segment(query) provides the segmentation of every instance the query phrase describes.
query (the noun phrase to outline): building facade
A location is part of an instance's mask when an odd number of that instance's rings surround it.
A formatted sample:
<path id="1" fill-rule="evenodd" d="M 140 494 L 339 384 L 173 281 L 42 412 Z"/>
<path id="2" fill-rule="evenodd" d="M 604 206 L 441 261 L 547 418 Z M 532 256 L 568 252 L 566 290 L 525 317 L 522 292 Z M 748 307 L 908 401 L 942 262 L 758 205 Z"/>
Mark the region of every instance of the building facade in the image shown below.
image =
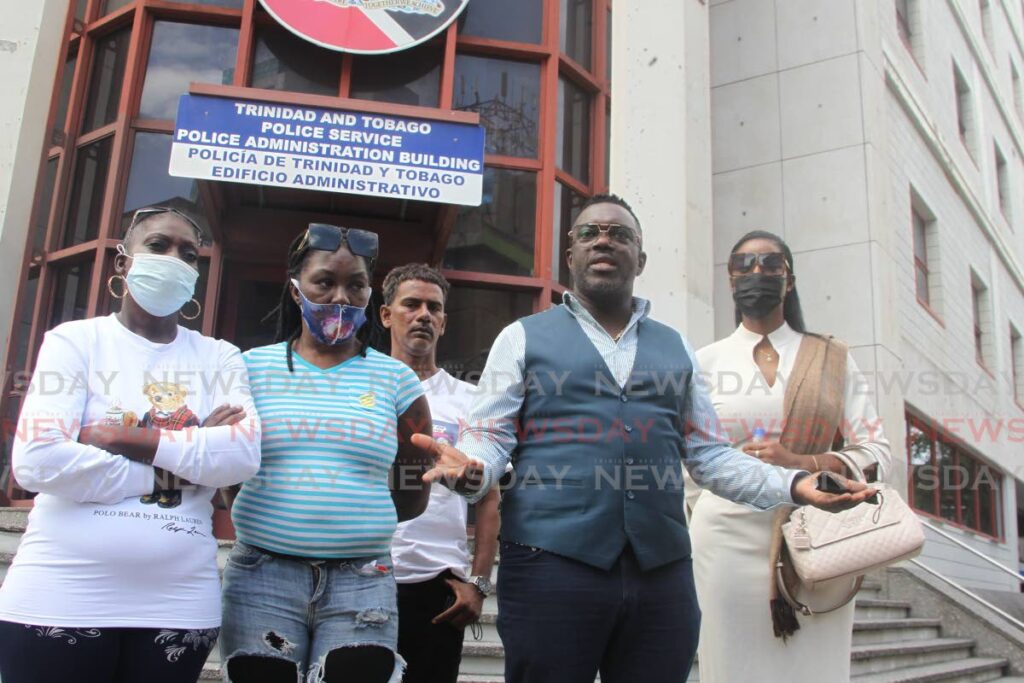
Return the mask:
<path id="1" fill-rule="evenodd" d="M 311 220 L 375 229 L 382 237 L 383 269 L 412 259 L 440 264 L 454 285 L 441 357 L 448 369 L 473 377 L 499 328 L 556 300 L 569 282 L 563 259 L 565 235 L 583 198 L 610 187 L 631 200 L 643 221 L 649 263 L 638 290 L 655 301 L 655 316 L 683 330 L 697 348 L 731 332 L 734 319 L 724 263 L 735 239 L 752 228 L 778 231 L 796 252 L 796 271 L 809 327 L 847 340 L 879 408 L 898 463 L 895 480 L 924 518 L 1005 565 L 1019 567 L 1024 443 L 1024 197 L 1024 10 L 1008 0 L 643 0 L 472 0 L 457 22 L 423 45 L 389 55 L 345 55 L 310 44 L 283 29 L 255 0 L 42 0 L 1 29 L 0 70 L 23 87 L 0 111 L 15 133 L 4 138 L 0 175 L 6 200 L 0 231 L 0 334 L 5 352 L 2 412 L 9 428 L 18 414 L 19 390 L 46 330 L 68 319 L 108 313 L 113 305 L 106 287 L 118 238 L 135 208 L 163 202 L 191 213 L 208 232 L 199 296 L 204 313 L 190 324 L 245 348 L 267 342 L 272 332 L 262 320 L 281 290 L 284 246 Z M 448 111 L 473 112 L 487 131 L 483 205 L 470 207 L 178 178 L 167 175 L 176 100 L 193 84 L 256 97 L 284 93 L 297 103 L 345 103 L 442 118 Z M 1017 589 L 974 556 L 930 533 L 925 562 L 971 587 Z M 0 456 L 0 495 L 13 504 L 28 504 L 8 475 L 9 429 Z"/>
<path id="2" fill-rule="evenodd" d="M 735 240 L 758 227 L 780 233 L 794 250 L 797 281 L 809 329 L 834 334 L 847 342 L 878 404 L 908 498 L 923 518 L 1008 568 L 1020 568 L 1024 472 L 1021 328 L 1024 311 L 1024 112 L 1020 79 L 1024 64 L 1024 7 L 1004 0 L 724 0 L 710 8 L 714 198 L 715 326 L 719 338 L 734 328 L 724 263 Z M 929 530 L 923 562 L 968 587 L 1019 590 L 1014 580 Z"/>

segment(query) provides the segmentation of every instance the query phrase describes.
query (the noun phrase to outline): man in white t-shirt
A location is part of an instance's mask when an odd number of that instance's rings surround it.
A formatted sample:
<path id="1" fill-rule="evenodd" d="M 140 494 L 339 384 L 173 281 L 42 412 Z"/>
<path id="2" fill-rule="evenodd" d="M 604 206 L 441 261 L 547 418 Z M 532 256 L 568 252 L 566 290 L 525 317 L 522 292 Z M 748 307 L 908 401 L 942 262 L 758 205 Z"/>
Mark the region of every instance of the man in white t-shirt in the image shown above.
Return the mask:
<path id="1" fill-rule="evenodd" d="M 476 506 L 475 553 L 471 564 L 467 540 L 467 504 L 464 498 L 440 484 L 434 484 L 426 511 L 415 519 L 399 524 L 392 545 L 395 577 L 398 583 L 399 628 L 399 652 L 408 663 L 404 683 L 455 683 L 458 676 L 465 627 L 479 620 L 485 598 L 494 592 L 490 577 L 496 551 L 499 525 L 498 490 L 493 488 Z M 391 356 L 404 362 L 418 374 L 430 405 L 434 438 L 456 445 L 477 387 L 455 378 L 436 365 L 436 348 L 446 324 L 445 304 L 450 285 L 437 270 L 423 264 L 410 264 L 393 269 L 384 280 L 381 316 L 383 325 L 390 330 Z"/>

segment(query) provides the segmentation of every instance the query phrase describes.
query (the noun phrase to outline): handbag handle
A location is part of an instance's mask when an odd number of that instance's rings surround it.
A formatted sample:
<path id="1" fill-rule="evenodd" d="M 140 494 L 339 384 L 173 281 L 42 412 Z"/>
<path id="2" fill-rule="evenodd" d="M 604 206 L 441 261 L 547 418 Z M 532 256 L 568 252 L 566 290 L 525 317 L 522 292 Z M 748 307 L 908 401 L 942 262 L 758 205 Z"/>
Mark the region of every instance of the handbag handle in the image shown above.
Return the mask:
<path id="1" fill-rule="evenodd" d="M 847 451 L 860 448 L 859 444 L 858 446 L 849 446 L 839 451 L 830 451 L 829 453 L 840 460 L 851 474 L 853 479 L 859 482 L 866 483 L 866 477 L 862 469 L 853 459 Z"/>
<path id="2" fill-rule="evenodd" d="M 798 601 L 790 592 L 783 575 L 783 563 L 781 559 L 776 564 L 775 570 L 776 582 L 780 593 L 786 602 L 795 610 L 806 616 L 811 616 L 815 614 L 824 614 L 838 610 L 854 599 L 856 595 L 860 590 L 864 579 L 863 575 L 857 576 L 854 581 L 852 589 L 835 605 L 827 609 L 814 611 L 806 605 Z"/>

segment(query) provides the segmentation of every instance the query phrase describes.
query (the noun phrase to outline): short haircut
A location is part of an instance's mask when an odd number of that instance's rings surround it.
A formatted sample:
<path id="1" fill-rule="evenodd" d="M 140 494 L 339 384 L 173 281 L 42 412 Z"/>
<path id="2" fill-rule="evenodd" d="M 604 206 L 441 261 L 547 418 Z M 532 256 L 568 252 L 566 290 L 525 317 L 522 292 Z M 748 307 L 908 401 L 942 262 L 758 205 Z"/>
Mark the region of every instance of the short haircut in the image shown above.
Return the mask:
<path id="1" fill-rule="evenodd" d="M 594 195 L 585 201 L 580 211 L 582 211 L 593 205 L 607 203 L 618 205 L 628 211 L 636 223 L 638 230 L 642 231 L 641 223 L 638 217 L 628 202 L 619 195 L 611 193 L 600 193 Z"/>
<path id="2" fill-rule="evenodd" d="M 424 263 L 410 263 L 393 268 L 386 276 L 383 283 L 383 300 L 386 305 L 390 305 L 393 301 L 401 284 L 408 281 L 421 281 L 437 285 L 442 291 L 443 299 L 446 303 L 451 286 L 438 270 Z"/>

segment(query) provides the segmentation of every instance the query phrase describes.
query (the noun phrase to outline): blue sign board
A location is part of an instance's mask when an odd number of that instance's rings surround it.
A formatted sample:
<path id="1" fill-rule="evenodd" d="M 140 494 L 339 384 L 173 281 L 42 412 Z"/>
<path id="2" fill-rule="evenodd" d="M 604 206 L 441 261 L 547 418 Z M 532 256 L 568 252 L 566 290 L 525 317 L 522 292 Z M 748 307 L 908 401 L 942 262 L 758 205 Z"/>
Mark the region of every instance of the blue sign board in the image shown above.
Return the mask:
<path id="1" fill-rule="evenodd" d="M 179 104 L 169 170 L 172 176 L 477 206 L 481 203 L 484 153 L 484 129 L 477 125 L 333 109 L 199 95 L 182 95 Z"/>

